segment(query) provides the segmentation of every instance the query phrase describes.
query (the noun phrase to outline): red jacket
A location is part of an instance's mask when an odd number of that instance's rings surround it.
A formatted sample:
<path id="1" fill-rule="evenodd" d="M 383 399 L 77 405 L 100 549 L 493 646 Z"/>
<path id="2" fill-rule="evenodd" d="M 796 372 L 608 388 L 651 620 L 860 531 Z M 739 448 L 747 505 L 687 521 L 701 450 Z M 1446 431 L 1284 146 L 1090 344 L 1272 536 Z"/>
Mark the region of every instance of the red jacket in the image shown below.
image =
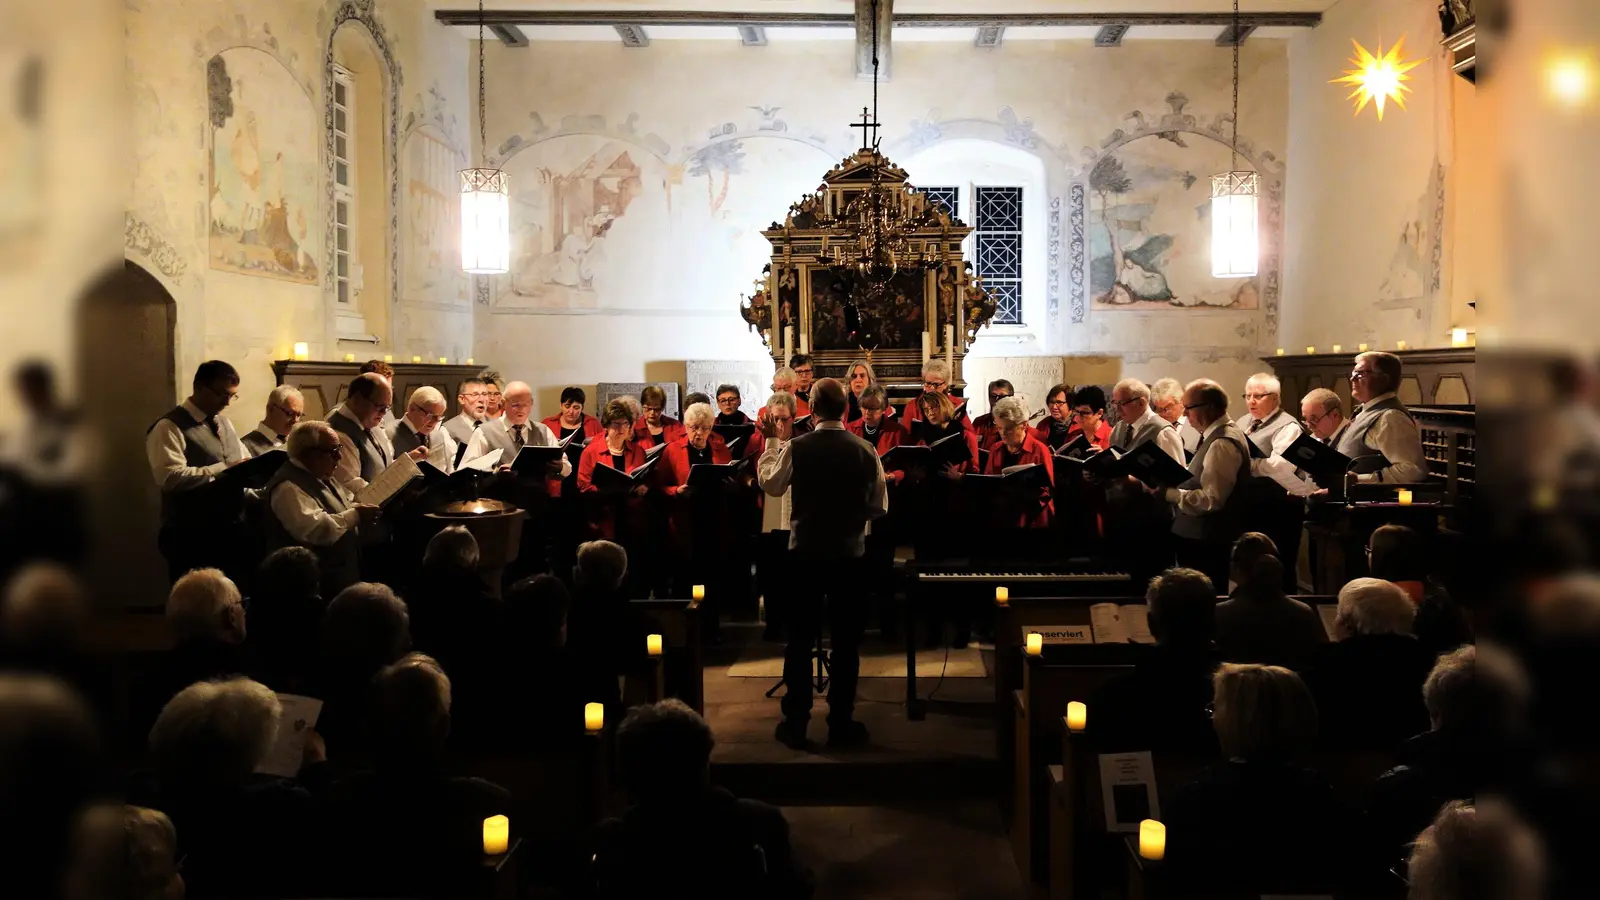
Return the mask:
<path id="1" fill-rule="evenodd" d="M 1090 436 L 1090 443 L 1101 450 L 1110 449 L 1111 426 L 1103 419 L 1095 433 Z M 1081 427 L 1074 425 L 1068 432 L 1068 442 L 1075 439 L 1078 434 L 1082 433 Z"/>
<path id="2" fill-rule="evenodd" d="M 602 435 L 604 430 L 596 417 L 584 414 L 579 426 L 585 439 L 593 438 Z M 563 427 L 560 414 L 542 420 L 543 424 L 550 429 L 555 439 L 560 440 Z"/>
<path id="3" fill-rule="evenodd" d="M 680 422 L 667 416 L 663 415 L 661 419 L 663 430 L 659 438 L 660 442 L 669 444 L 675 440 L 686 437 L 686 432 Z M 632 443 L 641 445 L 644 450 L 654 446 L 658 438 L 650 433 L 648 424 L 642 417 L 635 425 Z"/>
<path id="4" fill-rule="evenodd" d="M 922 415 L 920 405 L 916 398 L 912 398 L 904 407 L 904 421 L 909 429 L 909 423 L 922 420 Z M 970 418 L 964 401 L 959 398 L 951 397 L 952 403 L 956 403 L 959 408 L 957 418 L 965 429 L 972 430 L 973 424 Z"/>
<path id="5" fill-rule="evenodd" d="M 972 429 L 977 433 L 980 449 L 987 451 L 991 450 L 1002 441 L 999 427 L 995 425 L 992 414 L 986 413 L 972 422 Z"/>
<path id="6" fill-rule="evenodd" d="M 885 418 L 880 421 L 875 447 L 880 458 L 891 449 L 906 442 L 907 434 L 904 428 L 895 420 Z M 858 419 L 845 425 L 846 430 L 866 440 L 864 420 Z M 899 484 L 905 477 L 905 471 L 885 469 L 885 480 L 891 484 Z"/>
<path id="7" fill-rule="evenodd" d="M 1052 453 L 1048 446 L 1030 434 L 1025 438 L 1017 458 L 1009 462 L 1005 459 L 1007 452 L 1003 444 L 996 446 L 990 453 L 984 474 L 999 475 L 1009 465 L 1037 464 L 1044 466 L 1051 486 L 1054 480 Z M 1024 513 L 1013 523 L 1014 527 L 1031 528 L 1048 527 L 1054 512 L 1050 486 L 1042 487 L 1036 511 L 1031 514 Z"/>
<path id="8" fill-rule="evenodd" d="M 656 465 L 654 475 L 657 485 L 668 498 L 666 503 L 670 535 L 676 543 L 688 542 L 694 535 L 695 511 L 693 505 L 705 498 L 690 496 L 678 497 L 679 492 L 689 478 L 691 468 L 688 439 L 684 437 L 669 443 L 661 453 L 661 460 Z M 725 464 L 731 462 L 732 458 L 725 444 L 713 434 L 707 443 L 713 464 Z M 701 488 L 691 493 L 697 495 L 706 489 Z"/>
<path id="9" fill-rule="evenodd" d="M 602 439 L 590 442 L 584 449 L 577 470 L 577 482 L 580 493 L 598 494 L 598 490 L 593 481 L 594 470 L 597 465 L 613 467 L 613 460 L 606 442 Z M 604 539 L 614 539 L 616 530 L 612 503 L 593 503 L 588 509 L 588 526 L 590 533 Z M 630 472 L 646 461 L 645 448 L 635 441 L 624 443 L 624 472 Z M 642 498 L 629 496 L 626 501 L 630 530 L 642 523 L 644 509 Z"/>

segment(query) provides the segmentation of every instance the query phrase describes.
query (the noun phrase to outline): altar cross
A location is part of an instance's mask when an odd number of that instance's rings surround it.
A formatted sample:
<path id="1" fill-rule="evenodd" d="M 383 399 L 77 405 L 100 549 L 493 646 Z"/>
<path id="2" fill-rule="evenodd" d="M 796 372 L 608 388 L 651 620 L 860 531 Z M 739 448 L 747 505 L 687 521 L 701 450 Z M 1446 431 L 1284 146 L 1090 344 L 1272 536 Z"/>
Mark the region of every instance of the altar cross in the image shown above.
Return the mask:
<path id="1" fill-rule="evenodd" d="M 850 127 L 863 129 L 863 149 L 876 149 L 876 131 L 879 125 L 867 107 L 863 107 L 861 123 L 852 123 Z"/>

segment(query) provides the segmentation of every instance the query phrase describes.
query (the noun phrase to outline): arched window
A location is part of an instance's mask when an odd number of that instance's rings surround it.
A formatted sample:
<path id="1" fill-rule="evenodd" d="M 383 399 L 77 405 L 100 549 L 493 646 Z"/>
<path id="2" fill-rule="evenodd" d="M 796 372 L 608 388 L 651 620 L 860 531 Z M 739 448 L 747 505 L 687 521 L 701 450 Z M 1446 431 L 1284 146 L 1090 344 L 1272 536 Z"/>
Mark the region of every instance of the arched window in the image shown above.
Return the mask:
<path id="1" fill-rule="evenodd" d="M 336 339 L 345 344 L 373 344 L 383 342 L 389 329 L 391 286 L 389 209 L 390 195 L 386 136 L 388 132 L 387 76 L 370 33 L 362 23 L 353 21 L 342 24 L 334 35 L 331 72 L 332 102 L 330 121 L 333 174 L 333 321 Z M 349 352 L 361 353 L 362 347 L 349 347 Z"/>

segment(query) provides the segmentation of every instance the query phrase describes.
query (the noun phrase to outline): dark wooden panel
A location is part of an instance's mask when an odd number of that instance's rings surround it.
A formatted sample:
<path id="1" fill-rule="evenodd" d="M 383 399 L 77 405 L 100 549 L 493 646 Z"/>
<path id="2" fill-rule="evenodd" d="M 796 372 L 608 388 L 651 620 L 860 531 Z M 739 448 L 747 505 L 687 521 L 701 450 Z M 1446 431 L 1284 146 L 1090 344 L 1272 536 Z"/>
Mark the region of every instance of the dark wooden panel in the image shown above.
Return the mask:
<path id="1" fill-rule="evenodd" d="M 1403 362 L 1403 383 L 1399 389 L 1402 401 L 1409 406 L 1430 407 L 1469 407 L 1476 402 L 1475 379 L 1475 348 L 1446 348 L 1421 350 L 1393 351 Z M 1350 409 L 1349 373 L 1353 367 L 1355 352 L 1321 353 L 1262 357 L 1282 383 L 1282 400 L 1284 407 L 1293 413 L 1298 413 L 1299 400 L 1312 389 L 1322 387 L 1334 390 L 1344 400 L 1346 412 Z"/>
<path id="2" fill-rule="evenodd" d="M 314 419 L 325 418 L 329 410 L 343 401 L 350 382 L 358 375 L 361 362 L 344 362 L 279 360 L 272 364 L 277 384 L 290 384 L 300 389 L 305 396 L 307 416 Z M 484 370 L 485 366 L 444 365 L 411 363 L 393 363 L 394 375 L 395 415 L 404 414 L 403 405 L 413 390 L 424 385 L 435 387 L 444 395 L 446 402 L 445 419 L 458 415 L 457 390 L 461 380 Z"/>

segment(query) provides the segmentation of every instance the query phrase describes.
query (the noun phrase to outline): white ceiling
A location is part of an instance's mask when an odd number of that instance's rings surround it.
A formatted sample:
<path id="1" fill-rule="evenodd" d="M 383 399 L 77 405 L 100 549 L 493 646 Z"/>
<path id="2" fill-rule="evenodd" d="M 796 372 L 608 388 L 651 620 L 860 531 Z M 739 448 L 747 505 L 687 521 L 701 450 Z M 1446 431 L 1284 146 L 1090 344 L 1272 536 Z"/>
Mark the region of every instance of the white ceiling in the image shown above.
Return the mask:
<path id="1" fill-rule="evenodd" d="M 1136 12 L 1147 13 L 1223 13 L 1232 11 L 1231 0 L 1104 0 L 894 0 L 894 12 L 909 14 L 1019 14 Z M 540 12 L 561 11 L 671 11 L 846 14 L 854 11 L 854 0 L 485 0 L 485 9 Z M 1240 0 L 1241 12 L 1323 12 L 1339 0 Z M 433 8 L 456 10 L 477 9 L 473 0 L 427 0 Z"/>
<path id="2" fill-rule="evenodd" d="M 536 26 L 523 25 L 518 27 L 531 42 L 564 41 L 618 43 L 618 32 L 610 25 Z M 737 41 L 741 39 L 738 30 L 731 26 L 663 26 L 647 25 L 642 28 L 651 41 L 684 40 Z M 1028 40 L 1093 40 L 1099 26 L 1027 26 L 1005 28 L 1001 43 Z M 764 30 L 769 43 L 789 43 L 811 41 L 850 42 L 854 40 L 854 30 L 846 27 L 772 27 Z M 1124 36 L 1124 42 L 1144 40 L 1217 40 L 1217 26 L 1132 26 Z M 893 42 L 900 43 L 942 42 L 972 44 L 976 38 L 976 29 L 967 27 L 900 27 L 893 29 Z M 1253 32 L 1249 40 L 1286 39 L 1306 29 L 1290 27 L 1262 27 Z M 476 39 L 478 31 L 475 26 L 456 26 L 457 32 L 470 39 Z"/>

